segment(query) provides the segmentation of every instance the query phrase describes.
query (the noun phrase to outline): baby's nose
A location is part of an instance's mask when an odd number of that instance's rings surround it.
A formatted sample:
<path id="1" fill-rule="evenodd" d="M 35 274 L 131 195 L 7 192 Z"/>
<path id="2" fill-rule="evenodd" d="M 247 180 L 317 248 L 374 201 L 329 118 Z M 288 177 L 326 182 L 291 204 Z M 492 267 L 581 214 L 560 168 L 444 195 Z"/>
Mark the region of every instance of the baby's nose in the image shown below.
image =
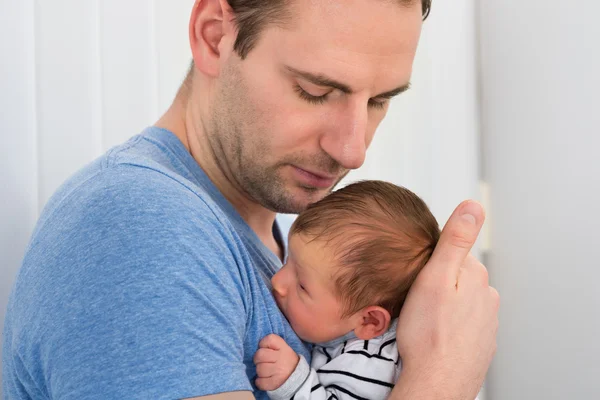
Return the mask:
<path id="1" fill-rule="evenodd" d="M 278 272 L 272 277 L 271 282 L 272 283 L 273 291 L 278 295 L 282 297 L 284 297 L 287 293 L 286 287 L 283 282 L 281 278 L 281 273 Z"/>

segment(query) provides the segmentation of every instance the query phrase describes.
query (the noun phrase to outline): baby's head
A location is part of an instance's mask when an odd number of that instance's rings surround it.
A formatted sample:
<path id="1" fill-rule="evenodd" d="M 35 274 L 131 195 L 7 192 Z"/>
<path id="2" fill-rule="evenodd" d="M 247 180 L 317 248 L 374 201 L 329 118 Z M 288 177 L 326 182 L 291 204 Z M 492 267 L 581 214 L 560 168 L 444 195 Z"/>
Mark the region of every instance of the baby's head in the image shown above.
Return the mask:
<path id="1" fill-rule="evenodd" d="M 353 331 L 360 339 L 367 340 L 382 334 L 388 329 L 391 320 L 399 315 L 407 293 L 418 273 L 429 259 L 439 238 L 440 232 L 437 222 L 424 202 L 409 190 L 381 181 L 363 181 L 335 191 L 300 214 L 290 230 L 288 260 L 282 268 L 272 279 L 275 299 L 297 334 L 307 342 L 320 343 L 332 340 Z"/>

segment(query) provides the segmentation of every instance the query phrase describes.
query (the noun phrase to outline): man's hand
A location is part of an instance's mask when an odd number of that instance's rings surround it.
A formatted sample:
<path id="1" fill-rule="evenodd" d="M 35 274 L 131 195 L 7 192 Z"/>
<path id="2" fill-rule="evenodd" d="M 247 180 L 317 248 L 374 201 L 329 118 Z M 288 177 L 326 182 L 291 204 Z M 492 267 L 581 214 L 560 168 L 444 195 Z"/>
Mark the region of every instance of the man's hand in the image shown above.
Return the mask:
<path id="1" fill-rule="evenodd" d="M 392 395 L 393 398 L 440 398 L 456 400 L 473 400 L 480 389 L 496 349 L 496 335 L 498 324 L 499 295 L 495 289 L 489 286 L 487 269 L 469 253 L 485 220 L 483 208 L 476 202 L 468 201 L 459 205 L 444 228 L 437 246 L 429 262 L 419 274 L 410 291 L 400 315 L 397 332 L 398 349 L 403 362 L 403 370 L 396 389 Z"/>
<path id="2" fill-rule="evenodd" d="M 296 368 L 300 359 L 297 353 L 279 336 L 272 334 L 262 339 L 259 344 L 259 350 L 256 352 L 253 360 L 256 366 L 258 378 L 256 380 L 256 384 L 259 389 L 265 391 L 275 390 L 285 383 Z"/>

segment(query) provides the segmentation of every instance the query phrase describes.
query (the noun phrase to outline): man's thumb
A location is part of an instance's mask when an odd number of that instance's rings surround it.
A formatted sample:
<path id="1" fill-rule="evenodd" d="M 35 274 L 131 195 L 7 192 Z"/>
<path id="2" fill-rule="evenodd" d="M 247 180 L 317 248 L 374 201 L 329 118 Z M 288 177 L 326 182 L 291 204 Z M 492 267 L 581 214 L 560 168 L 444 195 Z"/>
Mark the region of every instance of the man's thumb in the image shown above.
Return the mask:
<path id="1" fill-rule="evenodd" d="M 457 274 L 465 259 L 469 253 L 477 238 L 485 219 L 485 213 L 483 207 L 478 203 L 471 200 L 467 200 L 459 205 L 452 214 L 442 231 L 439 241 L 428 264 L 433 268 L 439 268 L 451 273 Z"/>

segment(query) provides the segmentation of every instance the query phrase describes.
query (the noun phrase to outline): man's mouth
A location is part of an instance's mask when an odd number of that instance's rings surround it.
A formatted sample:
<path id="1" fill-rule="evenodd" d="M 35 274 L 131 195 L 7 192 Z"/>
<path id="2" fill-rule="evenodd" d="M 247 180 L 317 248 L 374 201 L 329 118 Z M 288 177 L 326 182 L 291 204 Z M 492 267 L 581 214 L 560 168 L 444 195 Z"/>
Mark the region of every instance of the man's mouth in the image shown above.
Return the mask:
<path id="1" fill-rule="evenodd" d="M 294 173 L 295 178 L 303 184 L 303 185 L 322 189 L 326 189 L 332 187 L 335 183 L 337 179 L 337 176 L 329 174 L 305 169 L 300 167 L 292 166 Z"/>

